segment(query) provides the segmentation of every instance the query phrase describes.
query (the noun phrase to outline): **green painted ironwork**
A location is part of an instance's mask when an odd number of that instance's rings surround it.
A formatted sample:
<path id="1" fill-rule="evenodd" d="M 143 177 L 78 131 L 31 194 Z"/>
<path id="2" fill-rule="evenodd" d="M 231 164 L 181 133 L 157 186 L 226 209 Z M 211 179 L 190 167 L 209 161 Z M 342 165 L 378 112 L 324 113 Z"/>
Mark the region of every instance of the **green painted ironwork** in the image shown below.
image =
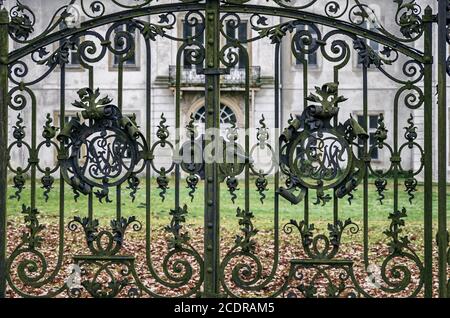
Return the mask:
<path id="1" fill-rule="evenodd" d="M 393 205 L 386 231 L 389 251 L 380 268 L 379 289 L 389 296 L 408 290 L 408 296 L 436 296 L 433 287 L 433 132 L 433 23 L 439 22 L 439 40 L 438 135 L 439 149 L 446 149 L 446 72 L 450 73 L 450 62 L 446 60 L 449 1 L 440 0 L 438 16 L 428 7 L 423 9 L 414 1 L 394 1 L 396 29 L 393 33 L 380 24 L 371 7 L 357 0 L 326 1 L 320 14 L 308 11 L 318 0 L 310 0 L 299 6 L 283 0 L 270 1 L 266 4 L 250 4 L 243 0 L 196 0 L 167 4 L 146 0 L 125 4 L 118 0 L 92 2 L 73 0 L 57 9 L 45 30 L 35 35 L 37 18 L 32 9 L 19 1 L 9 9 L 0 10 L 0 235 L 0 297 L 5 297 L 7 288 L 24 297 L 53 297 L 64 293 L 70 297 L 79 297 L 86 291 L 91 297 L 142 296 L 165 297 L 143 283 L 136 268 L 136 256 L 122 253 L 127 230 L 145 231 L 145 263 L 148 274 L 158 286 L 178 292 L 177 297 L 233 297 L 259 295 L 294 297 L 374 297 L 356 278 L 353 260 L 337 259 L 345 229 L 355 235 L 361 228 L 339 210 L 339 201 L 345 199 L 351 204 L 357 189 L 363 192 L 362 216 L 363 256 L 364 266 L 369 267 L 369 174 L 374 176 L 379 203 L 384 204 L 387 187 L 393 188 Z M 236 123 L 232 122 L 224 137 L 209 132 L 220 127 L 221 99 L 221 79 L 233 68 L 243 63 L 244 130 L 251 128 L 251 74 L 250 57 L 245 45 L 257 41 L 270 41 L 274 50 L 274 133 L 270 132 L 267 119 L 262 115 L 253 146 L 249 133 L 241 140 Z M 175 131 L 171 130 L 165 114 L 160 114 L 157 123 L 152 116 L 152 49 L 162 39 L 177 42 L 175 77 L 171 81 L 175 95 Z M 133 36 L 139 36 L 145 44 L 146 78 L 145 129 L 136 124 L 136 115 L 125 115 L 124 102 L 125 67 L 137 50 Z M 293 55 L 302 64 L 303 84 L 302 115 L 283 123 L 281 48 L 283 41 L 288 43 Z M 393 108 L 393 127 L 387 127 L 383 114 L 379 116 L 373 145 L 368 142 L 369 88 L 368 69 L 377 71 L 397 85 Z M 198 75 L 204 76 L 205 134 L 198 135 L 193 115 L 187 127 L 182 127 L 181 112 L 183 59 L 196 68 Z M 303 209 L 303 217 L 281 226 L 286 235 L 298 230 L 305 258 L 290 260 L 288 275 L 275 291 L 271 286 L 279 271 L 280 245 L 280 204 L 286 201 Z M 438 170 L 439 174 L 438 234 L 439 297 L 448 297 L 449 282 L 447 272 L 449 259 L 446 203 L 447 153 L 439 150 Z M 362 123 L 351 117 L 341 122 L 339 110 L 347 101 L 339 90 L 340 70 L 348 64 L 353 50 L 362 71 Z M 73 255 L 73 260 L 80 270 L 81 282 L 75 287 L 67 282 L 41 295 L 30 292 L 50 285 L 63 270 L 64 238 L 66 228 L 73 231 L 82 228 L 89 254 Z M 418 176 L 424 174 L 424 248 L 420 253 L 412 248 L 409 237 L 402 234 L 408 209 L 400 203 L 401 179 L 411 205 L 415 200 Z M 41 249 L 45 239 L 36 200 L 47 200 L 52 190 L 59 193 L 59 242 L 56 264 L 52 268 Z M 252 189 L 258 192 L 261 204 L 269 204 L 268 195 L 273 189 L 273 259 L 268 269 L 256 251 L 258 231 L 254 223 L 258 209 L 249 197 Z M 38 127 L 39 106 L 33 87 L 57 70 L 60 78 L 60 120 L 57 124 L 50 114 L 46 114 L 44 127 Z M 70 51 L 78 52 L 81 67 L 87 72 L 88 87 L 80 87 L 78 100 L 72 104 L 81 110 L 70 122 L 66 122 L 65 87 Z M 152 197 L 170 204 L 170 222 L 166 227 L 168 252 L 157 265 L 152 258 Z M 204 215 L 203 252 L 192 245 L 192 235 L 185 226 L 197 188 L 201 181 L 204 185 Z M 23 212 L 26 229 L 10 254 L 6 253 L 7 200 L 24 201 Z M 113 100 L 96 88 L 94 65 L 106 58 L 109 53 L 117 60 L 117 96 Z M 234 245 L 227 251 L 221 251 L 220 204 L 234 204 L 239 228 Z M 322 54 L 325 61 L 333 64 L 333 83 L 314 83 L 317 92 L 307 95 L 310 86 L 308 54 Z M 332 205 L 333 222 L 328 225 L 328 234 L 316 234 L 310 213 L 315 205 Z M 127 192 L 133 202 L 138 191 L 145 191 L 145 220 L 139 220 L 122 212 L 123 200 Z M 86 198 L 88 212 L 65 224 L 65 203 L 71 194 L 75 200 Z M 107 231 L 100 227 L 94 206 L 97 202 L 116 205 L 116 214 Z M 416 170 L 406 170 L 402 165 L 402 152 L 408 149 L 419 153 L 421 163 Z M 379 150 L 387 151 L 391 163 L 385 171 L 375 170 L 370 154 Z M 260 169 L 253 159 L 258 149 L 268 150 L 273 162 L 269 170 Z M 245 14 L 253 34 L 243 41 L 226 31 L 238 29 Z M 423 132 L 418 128 L 413 115 L 404 118 L 398 113 L 401 105 L 412 111 L 424 111 Z M 55 166 L 43 166 L 39 154 L 46 148 L 58 153 Z M 11 163 L 11 152 L 19 148 L 29 155 L 27 161 L 16 168 Z M 173 152 L 173 162 L 161 167 L 156 159 L 161 149 Z M 192 35 L 179 37 L 172 32 L 180 22 L 196 30 Z M 190 162 L 197 150 L 226 149 L 218 161 L 216 152 L 208 152 L 195 163 Z M 76 10 L 87 19 L 75 27 L 68 25 Z M 403 78 L 389 72 L 388 65 L 399 65 Z M 190 198 L 182 198 L 180 189 L 185 178 Z M 8 137 L 8 113 L 17 118 Z M 15 193 L 7 199 L 8 173 Z M 368 44 L 368 40 L 379 43 L 383 48 L 378 53 Z M 423 40 L 423 53 L 410 45 Z M 229 198 L 220 197 L 220 188 L 227 186 Z M 21 44 L 21 48 L 9 51 L 9 41 Z M 44 73 L 30 72 L 32 67 L 44 67 Z M 181 128 L 186 128 L 187 141 L 182 143 Z M 375 25 L 376 32 L 362 27 L 368 23 Z M 24 198 L 22 191 L 30 187 L 30 198 Z M 23 122 L 26 111 L 31 115 L 31 122 Z M 273 174 L 274 188 L 270 189 L 268 179 Z M 36 194 L 39 186 L 44 190 L 42 199 Z M 172 187 L 174 200 L 166 200 Z M 64 181 L 55 189 L 56 177 Z M 327 281 L 324 291 L 317 287 Z M 416 140 L 423 135 L 423 145 Z M 243 199 L 237 197 L 242 187 Z M 330 28 L 323 32 L 318 26 Z"/>

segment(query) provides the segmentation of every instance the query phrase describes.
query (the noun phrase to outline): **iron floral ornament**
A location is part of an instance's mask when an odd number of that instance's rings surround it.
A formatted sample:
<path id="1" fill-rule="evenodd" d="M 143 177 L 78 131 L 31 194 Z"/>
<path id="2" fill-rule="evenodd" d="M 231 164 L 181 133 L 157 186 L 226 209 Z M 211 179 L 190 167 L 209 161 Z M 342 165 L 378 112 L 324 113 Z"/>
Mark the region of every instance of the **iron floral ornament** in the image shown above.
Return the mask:
<path id="1" fill-rule="evenodd" d="M 64 144 L 65 151 L 60 156 L 60 160 L 63 176 L 66 182 L 70 184 L 78 197 L 79 193 L 87 194 L 94 193 L 101 203 L 103 199 L 110 203 L 108 195 L 110 187 L 118 186 L 128 180 L 129 187 L 135 187 L 131 191 L 135 193 L 139 184 L 135 182 L 137 174 L 142 170 L 145 165 L 139 168 L 139 162 L 143 160 L 148 149 L 145 139 L 139 130 L 133 117 L 123 116 L 120 109 L 116 106 L 111 104 L 112 100 L 107 96 L 100 99 L 100 93 L 98 89 L 94 91 L 87 87 L 78 91 L 80 101 L 73 102 L 74 106 L 83 110 L 62 129 L 57 138 Z"/>
<path id="2" fill-rule="evenodd" d="M 347 100 L 342 96 L 338 96 L 338 83 L 328 83 L 320 87 L 316 87 L 316 94 L 311 94 L 307 100 L 321 105 L 310 105 L 303 111 L 302 115 L 291 119 L 288 126 L 280 137 L 280 169 L 287 177 L 286 188 L 280 187 L 279 194 L 293 204 L 298 204 L 304 199 L 307 189 L 316 190 L 316 199 L 314 203 L 325 205 L 332 197 L 324 191 L 333 189 L 338 198 L 342 198 L 347 195 L 352 199 L 352 192 L 361 181 L 365 172 L 366 156 L 359 158 L 353 153 L 353 148 L 362 147 L 360 141 L 367 141 L 368 135 L 365 130 L 351 117 L 344 123 L 337 124 L 339 109 L 338 104 Z"/>

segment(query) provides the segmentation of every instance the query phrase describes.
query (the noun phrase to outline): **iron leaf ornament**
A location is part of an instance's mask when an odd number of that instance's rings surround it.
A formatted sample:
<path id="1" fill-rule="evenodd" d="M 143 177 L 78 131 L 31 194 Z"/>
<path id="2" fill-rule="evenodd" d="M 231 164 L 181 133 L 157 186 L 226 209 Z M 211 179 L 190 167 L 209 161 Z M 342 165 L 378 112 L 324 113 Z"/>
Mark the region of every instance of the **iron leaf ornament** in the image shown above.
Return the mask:
<path id="1" fill-rule="evenodd" d="M 10 14 L 9 33 L 12 39 L 19 41 L 26 41 L 29 37 L 34 31 L 35 20 L 35 16 L 30 8 L 19 1 L 17 1 L 15 6 L 11 9 Z"/>
<path id="2" fill-rule="evenodd" d="M 61 131 L 57 138 L 59 141 L 63 142 L 66 148 L 66 154 L 60 157 L 61 169 L 65 181 L 72 186 L 76 196 L 80 193 L 87 195 L 93 192 L 100 202 L 112 202 L 109 198 L 109 188 L 120 185 L 127 181 L 133 199 L 140 183 L 135 181 L 137 167 L 140 161 L 144 159 L 147 149 L 147 145 L 133 118 L 122 115 L 121 110 L 116 106 L 111 104 L 112 100 L 107 96 L 101 98 L 99 89 L 94 91 L 89 88 L 84 88 L 78 91 L 79 99 L 72 104 L 81 110 Z"/>
<path id="3" fill-rule="evenodd" d="M 123 245 L 125 233 L 129 226 L 136 232 L 140 231 L 142 228 L 142 224 L 133 216 L 129 217 L 128 219 L 123 217 L 117 220 L 110 221 L 111 231 L 99 229 L 99 220 L 87 217 L 83 217 L 75 216 L 73 220 L 68 225 L 69 230 L 76 231 L 80 225 L 84 232 L 87 245 L 93 256 L 112 256 L 118 254 Z"/>
<path id="4" fill-rule="evenodd" d="M 316 94 L 311 94 L 307 100 L 314 103 L 306 108 L 301 116 L 291 119 L 289 125 L 280 137 L 280 162 L 281 170 L 287 177 L 286 187 L 280 187 L 278 191 L 282 197 L 294 204 L 300 203 L 305 196 L 307 189 L 316 190 L 316 204 L 324 205 L 331 200 L 331 196 L 324 191 L 333 189 L 337 197 L 341 198 L 352 193 L 363 178 L 365 171 L 364 167 L 369 156 L 358 158 L 353 151 L 353 147 L 359 145 L 357 141 L 367 139 L 369 134 L 351 117 L 343 124 L 333 125 L 332 120 L 337 118 L 339 111 L 338 103 L 345 102 L 346 98 L 338 95 L 338 83 L 328 83 L 320 87 L 316 87 Z"/>
<path id="5" fill-rule="evenodd" d="M 393 0 L 398 6 L 396 14 L 396 22 L 400 27 L 400 31 L 405 38 L 409 39 L 413 39 L 419 36 L 423 33 L 423 22 L 420 16 L 421 12 L 420 6 L 413 0 Z"/>

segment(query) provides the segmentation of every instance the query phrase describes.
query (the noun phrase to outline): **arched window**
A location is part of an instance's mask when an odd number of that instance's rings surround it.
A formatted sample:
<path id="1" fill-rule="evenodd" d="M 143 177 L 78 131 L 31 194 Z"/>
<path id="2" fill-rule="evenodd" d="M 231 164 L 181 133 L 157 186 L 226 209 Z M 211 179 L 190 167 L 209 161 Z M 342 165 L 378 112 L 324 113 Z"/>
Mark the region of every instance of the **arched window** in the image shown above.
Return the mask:
<path id="1" fill-rule="evenodd" d="M 227 124 L 236 123 L 237 119 L 235 114 L 232 109 L 228 106 L 221 104 L 220 115 L 220 123 L 223 124 Z M 194 115 L 195 120 L 198 122 L 205 123 L 206 119 L 206 111 L 205 106 L 203 106 L 197 110 Z"/>

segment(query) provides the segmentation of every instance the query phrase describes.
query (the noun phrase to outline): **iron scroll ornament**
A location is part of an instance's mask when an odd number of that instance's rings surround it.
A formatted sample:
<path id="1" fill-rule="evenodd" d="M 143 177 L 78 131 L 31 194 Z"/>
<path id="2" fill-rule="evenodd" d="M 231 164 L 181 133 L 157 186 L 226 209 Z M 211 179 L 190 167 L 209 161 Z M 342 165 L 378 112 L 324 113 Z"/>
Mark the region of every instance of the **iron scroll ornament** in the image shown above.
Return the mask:
<path id="1" fill-rule="evenodd" d="M 293 204 L 299 204 L 305 196 L 307 189 L 316 189 L 316 203 L 324 205 L 331 200 L 330 194 L 325 194 L 326 190 L 333 189 L 338 199 L 348 195 L 352 198 L 352 192 L 362 180 L 364 176 L 367 158 L 358 158 L 353 151 L 353 146 L 362 147 L 358 141 L 367 141 L 368 135 L 365 131 L 352 116 L 344 123 L 336 124 L 339 111 L 338 103 L 346 101 L 343 96 L 338 96 L 338 83 L 328 83 L 316 88 L 316 94 L 311 94 L 306 100 L 321 104 L 307 106 L 300 117 L 290 119 L 288 126 L 280 137 L 280 169 L 287 176 L 286 187 L 279 187 L 279 194 Z"/>
<path id="2" fill-rule="evenodd" d="M 64 144 L 65 148 L 64 154 L 59 158 L 63 177 L 66 182 L 72 186 L 76 196 L 81 193 L 86 195 L 92 193 L 102 202 L 103 198 L 109 203 L 109 187 L 119 186 L 127 180 L 137 188 L 138 184 L 129 181 L 137 180 L 136 175 L 143 169 L 138 167 L 140 161 L 144 159 L 148 149 L 145 139 L 137 126 L 134 118 L 122 115 L 121 110 L 116 106 L 111 104 L 112 100 L 108 96 L 100 98 L 99 88 L 94 91 L 89 88 L 82 88 L 78 93 L 80 100 L 73 103 L 74 107 L 85 109 L 64 126 L 57 138 Z M 131 189 L 133 194 L 136 189 Z"/>

